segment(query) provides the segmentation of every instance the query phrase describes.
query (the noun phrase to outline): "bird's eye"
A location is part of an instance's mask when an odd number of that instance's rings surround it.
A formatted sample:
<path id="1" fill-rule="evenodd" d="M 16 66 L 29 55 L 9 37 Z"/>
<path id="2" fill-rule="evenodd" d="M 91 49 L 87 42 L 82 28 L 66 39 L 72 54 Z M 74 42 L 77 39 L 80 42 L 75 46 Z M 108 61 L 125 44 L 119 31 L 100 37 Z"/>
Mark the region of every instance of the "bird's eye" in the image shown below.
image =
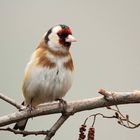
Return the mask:
<path id="1" fill-rule="evenodd" d="M 58 35 L 61 39 L 65 39 L 68 35 L 68 34 L 61 32 L 59 32 Z"/>

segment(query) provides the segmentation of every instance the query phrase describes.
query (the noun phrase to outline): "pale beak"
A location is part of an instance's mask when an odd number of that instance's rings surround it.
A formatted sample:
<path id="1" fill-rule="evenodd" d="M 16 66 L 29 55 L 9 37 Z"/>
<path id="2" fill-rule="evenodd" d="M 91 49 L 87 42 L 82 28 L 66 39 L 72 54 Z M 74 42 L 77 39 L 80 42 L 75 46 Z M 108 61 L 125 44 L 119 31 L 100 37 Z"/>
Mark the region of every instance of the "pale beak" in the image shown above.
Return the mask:
<path id="1" fill-rule="evenodd" d="M 68 35 L 68 36 L 65 41 L 68 42 L 76 42 L 77 41 L 72 35 Z"/>

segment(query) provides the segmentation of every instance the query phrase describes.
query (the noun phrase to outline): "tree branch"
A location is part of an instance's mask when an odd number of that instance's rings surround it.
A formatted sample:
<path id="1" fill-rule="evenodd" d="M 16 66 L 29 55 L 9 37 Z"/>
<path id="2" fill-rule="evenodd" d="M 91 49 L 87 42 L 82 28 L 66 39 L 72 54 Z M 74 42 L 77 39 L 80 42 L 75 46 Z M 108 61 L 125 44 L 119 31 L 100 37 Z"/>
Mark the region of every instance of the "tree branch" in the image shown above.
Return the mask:
<path id="1" fill-rule="evenodd" d="M 71 113 L 76 113 L 82 111 L 89 110 L 93 109 L 98 108 L 115 105 L 123 104 L 136 103 L 140 103 L 140 91 L 136 91 L 132 92 L 115 92 L 113 93 L 113 97 L 112 99 L 112 94 L 108 94 L 109 100 L 107 100 L 103 97 L 99 97 L 88 99 L 81 100 L 75 101 L 67 102 L 67 108 L 66 112 Z M 43 105 L 37 106 L 39 107 L 31 112 L 30 112 L 26 110 L 20 111 L 7 115 L 0 117 L 0 127 L 11 124 L 24 119 L 27 118 L 37 117 L 37 116 L 53 114 L 57 113 L 61 113 L 63 112 L 63 108 L 61 107 L 60 106 L 58 102 L 53 102 L 51 103 L 47 103 Z M 115 98 L 115 102 L 114 100 Z M 103 92 L 102 93 L 103 95 Z"/>
<path id="2" fill-rule="evenodd" d="M 16 130 L 8 127 L 9 128 L 0 128 L 1 131 L 9 131 L 14 133 L 15 134 L 20 134 L 24 136 L 24 137 L 30 135 L 37 135 L 35 136 L 40 135 L 46 135 L 49 133 L 46 131 L 41 130 L 43 131 L 27 131 L 23 130 L 25 131 L 20 130 Z"/>
<path id="3" fill-rule="evenodd" d="M 140 91 L 128 92 L 109 92 L 103 89 L 100 89 L 98 93 L 99 93 L 104 96 L 102 96 L 94 98 L 87 99 L 75 101 L 67 102 L 67 106 L 65 112 L 65 114 L 63 114 L 64 110 L 63 106 L 59 106 L 61 105 L 57 102 L 48 103 L 40 105 L 35 109 L 30 112 L 30 111 L 23 106 L 22 105 L 18 105 L 15 101 L 6 96 L 5 96 L 2 94 L 0 94 L 0 98 L 14 106 L 22 111 L 15 112 L 4 116 L 0 117 L 0 127 L 5 126 L 10 124 L 15 123 L 19 121 L 24 119 L 29 118 L 45 115 L 53 114 L 58 113 L 62 113 L 62 115 L 56 122 L 52 127 L 50 130 L 44 131 L 21 131 L 15 130 L 11 128 L 0 128 L 0 130 L 12 132 L 16 134 L 22 134 L 23 136 L 32 135 L 46 135 L 45 140 L 49 140 L 53 137 L 56 132 L 61 126 L 69 117 L 75 113 L 88 110 L 105 107 L 108 107 L 108 109 L 111 109 L 109 106 L 117 105 L 124 104 L 140 103 Z M 120 112 L 117 107 L 117 110 L 118 112 L 123 119 L 120 119 L 124 121 L 124 120 L 131 124 L 133 123 L 129 120 L 129 117 L 124 118 Z M 123 123 L 120 124 L 126 127 L 128 126 Z M 136 127 L 137 127 L 140 125 L 138 124 Z M 112 110 L 117 111 L 113 109 L 112 109 Z M 128 127 L 130 127 L 129 124 Z"/>
<path id="4" fill-rule="evenodd" d="M 45 130 L 37 131 L 27 131 L 23 130 L 25 131 L 20 130 L 16 130 L 12 128 L 9 127 L 5 128 L 0 128 L 0 131 L 7 131 L 11 132 L 15 134 L 20 134 L 24 136 L 24 137 L 30 135 L 36 135 L 34 136 L 41 135 L 46 135 L 45 140 L 49 140 L 54 136 L 56 132 L 61 126 L 69 117 L 71 115 L 66 114 L 65 116 L 64 114 L 62 115 L 61 116 L 51 128 L 52 129 L 48 130 L 44 131 Z"/>
<path id="5" fill-rule="evenodd" d="M 69 117 L 69 115 L 62 115 L 58 120 L 52 127 L 48 132 L 48 133 L 45 138 L 45 140 L 49 140 L 54 136 L 56 132 L 61 126 Z"/>

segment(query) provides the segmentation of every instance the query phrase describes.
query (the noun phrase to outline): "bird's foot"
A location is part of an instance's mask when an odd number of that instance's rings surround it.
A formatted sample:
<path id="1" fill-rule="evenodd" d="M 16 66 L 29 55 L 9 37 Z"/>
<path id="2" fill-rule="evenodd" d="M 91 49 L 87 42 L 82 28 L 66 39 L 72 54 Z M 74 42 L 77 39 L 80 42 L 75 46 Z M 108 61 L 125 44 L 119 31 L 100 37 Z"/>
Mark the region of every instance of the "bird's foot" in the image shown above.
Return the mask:
<path id="1" fill-rule="evenodd" d="M 36 108 L 31 105 L 33 104 L 29 104 L 28 106 L 27 104 L 27 111 L 29 111 L 30 113 Z"/>
<path id="2" fill-rule="evenodd" d="M 61 98 L 57 99 L 58 102 L 59 100 L 59 104 L 62 109 L 62 114 L 66 114 L 67 112 L 67 102 Z"/>

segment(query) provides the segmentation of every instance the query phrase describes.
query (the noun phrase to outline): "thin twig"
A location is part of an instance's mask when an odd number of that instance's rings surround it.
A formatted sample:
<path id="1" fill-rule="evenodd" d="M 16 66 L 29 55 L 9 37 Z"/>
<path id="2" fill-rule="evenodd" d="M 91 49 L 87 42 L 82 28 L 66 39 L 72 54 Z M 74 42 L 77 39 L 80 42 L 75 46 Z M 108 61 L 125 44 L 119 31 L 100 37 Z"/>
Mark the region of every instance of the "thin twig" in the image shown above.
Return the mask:
<path id="1" fill-rule="evenodd" d="M 89 118 L 93 117 L 93 122 L 91 126 L 93 127 L 95 123 L 96 119 L 96 117 L 100 115 L 101 116 L 104 118 L 116 118 L 116 116 L 112 115 L 114 116 L 106 116 L 101 113 L 95 113 L 97 114 L 93 114 L 87 117 L 84 122 L 84 126 L 86 124 Z"/>
<path id="2" fill-rule="evenodd" d="M 22 107 L 22 105 L 20 105 L 17 103 L 15 103 L 17 102 L 7 96 L 3 95 L 5 94 L 0 93 L 0 98 L 10 104 L 14 106 L 18 109 L 21 109 Z"/>
<path id="3" fill-rule="evenodd" d="M 27 131 L 23 130 L 25 131 L 17 130 L 13 129 L 8 127 L 9 128 L 0 128 L 0 130 L 4 131 L 8 131 L 13 133 L 16 134 L 20 134 L 24 136 L 33 135 L 46 135 L 49 133 L 46 131 L 41 130 L 43 131 Z"/>
<path id="4" fill-rule="evenodd" d="M 111 116 L 106 116 L 101 113 L 99 113 L 93 114 L 86 118 L 86 120 L 84 122 L 85 125 L 87 121 L 90 117 L 94 117 L 92 125 L 92 128 L 94 126 L 96 118 L 98 115 L 102 116 L 104 118 L 113 118 L 117 119 L 119 124 L 127 128 L 133 129 L 139 127 L 140 125 L 140 123 L 137 124 L 132 122 L 132 121 L 129 120 L 129 116 L 127 115 L 123 115 L 119 109 L 117 105 L 117 110 L 110 108 L 110 110 L 115 111 L 115 115 Z"/>

